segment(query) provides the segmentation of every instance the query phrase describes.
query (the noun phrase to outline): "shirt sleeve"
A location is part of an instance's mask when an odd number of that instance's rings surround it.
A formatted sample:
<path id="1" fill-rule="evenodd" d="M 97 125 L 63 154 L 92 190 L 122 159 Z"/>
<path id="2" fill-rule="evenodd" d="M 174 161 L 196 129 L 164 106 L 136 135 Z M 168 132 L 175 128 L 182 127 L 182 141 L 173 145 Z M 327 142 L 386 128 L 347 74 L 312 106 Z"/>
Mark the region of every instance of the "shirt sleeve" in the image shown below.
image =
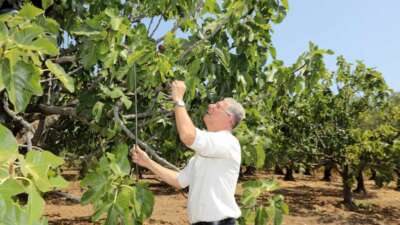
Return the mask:
<path id="1" fill-rule="evenodd" d="M 237 149 L 236 145 L 239 145 L 236 139 L 228 133 L 222 132 L 210 132 L 201 130 L 196 127 L 196 132 L 195 139 L 192 145 L 188 146 L 192 149 L 198 154 L 204 157 L 223 158 L 234 158 L 234 154 L 236 153 Z M 239 153 L 240 151 L 240 144 L 239 146 Z"/>
<path id="2" fill-rule="evenodd" d="M 179 185 L 180 183 L 181 188 L 186 188 L 190 183 L 191 176 L 190 176 L 192 168 L 193 160 L 193 156 L 189 161 L 187 165 L 178 173 L 178 177 L 177 177 Z"/>

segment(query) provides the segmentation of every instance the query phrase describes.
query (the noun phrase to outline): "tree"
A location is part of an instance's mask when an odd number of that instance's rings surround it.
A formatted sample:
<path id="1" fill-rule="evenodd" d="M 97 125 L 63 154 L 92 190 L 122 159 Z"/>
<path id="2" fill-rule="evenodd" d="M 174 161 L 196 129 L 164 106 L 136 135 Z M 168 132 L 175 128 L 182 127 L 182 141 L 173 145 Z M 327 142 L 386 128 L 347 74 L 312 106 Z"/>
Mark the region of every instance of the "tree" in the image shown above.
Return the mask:
<path id="1" fill-rule="evenodd" d="M 285 16 L 288 8 L 287 0 L 239 1 L 124 1 L 96 1 L 82 0 L 52 1 L 42 0 L 39 8 L 29 3 L 12 5 L 17 9 L 0 15 L 0 88 L 3 107 L 6 111 L 5 121 L 14 134 L 4 127 L 1 142 L 10 153 L 1 162 L 2 167 L 7 168 L 19 163 L 13 159 L 24 160 L 14 151 L 26 146 L 28 159 L 41 147 L 57 153 L 64 152 L 80 155 L 93 164 L 81 185 L 91 188 L 84 195 L 83 202 L 92 202 L 96 208 L 94 219 L 108 211 L 107 225 L 130 221 L 139 224 L 150 214 L 152 205 L 144 185 L 129 180 L 130 174 L 126 160 L 126 148 L 135 140 L 158 161 L 175 169 L 165 158 L 177 165 L 190 155 L 184 151 L 176 151 L 184 148 L 178 141 L 171 112 L 172 104 L 169 100 L 167 83 L 175 79 L 185 79 L 188 89 L 187 104 L 194 118 L 199 118 L 209 101 L 214 101 L 222 97 L 232 96 L 250 105 L 247 96 L 252 92 L 256 95 L 266 81 L 267 61 L 275 58 L 275 50 L 271 42 L 271 23 L 280 23 Z M 5 223 L 20 224 L 46 223 L 39 210 L 32 212 L 28 210 L 30 221 L 15 220 Z M 158 38 L 153 35 L 161 23 L 173 22 L 173 29 Z M 27 185 L 14 177 L 5 168 L 2 172 L 2 180 L 12 178 L 11 185 Z M 24 136 L 24 143 L 10 147 L 6 144 L 14 141 L 13 134 Z M 2 196 L 8 205 L 16 205 L 14 193 Z M 136 208 L 136 201 L 147 201 L 145 208 Z M 39 192 L 30 192 L 30 198 L 41 199 Z M 36 129 L 30 124 L 38 120 L 41 128 Z M 56 168 L 62 163 L 58 157 L 54 156 L 58 163 L 49 167 Z M 188 36 L 183 38 L 176 35 L 179 30 Z M 137 137 L 131 130 L 137 126 L 139 130 Z M 54 185 L 38 191 L 45 192 L 58 185 Z M 50 123 L 46 122 L 50 115 L 55 120 Z M 29 173 L 22 173 L 26 179 L 30 179 Z M 133 105 L 137 105 L 139 114 L 135 112 Z M 104 171 L 105 167 L 114 168 L 110 171 Z M 5 221 L 5 215 L 1 214 L 0 220 Z M 7 183 L 2 182 L 0 187 L 5 188 Z M 133 201 L 123 201 L 125 196 Z M 195 123 L 200 124 L 200 119 L 196 119 Z M 132 100 L 136 93 L 137 101 Z M 72 154 L 67 155 L 78 158 Z"/>

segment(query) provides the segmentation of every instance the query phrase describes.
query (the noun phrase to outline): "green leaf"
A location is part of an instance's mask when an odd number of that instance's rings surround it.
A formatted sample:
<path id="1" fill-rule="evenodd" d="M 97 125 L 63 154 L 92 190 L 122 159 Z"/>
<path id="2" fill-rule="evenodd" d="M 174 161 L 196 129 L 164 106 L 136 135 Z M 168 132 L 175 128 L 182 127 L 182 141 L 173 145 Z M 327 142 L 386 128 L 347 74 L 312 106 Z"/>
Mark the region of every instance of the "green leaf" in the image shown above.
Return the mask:
<path id="1" fill-rule="evenodd" d="M 117 207 L 114 203 L 109 209 L 108 211 L 107 218 L 104 225 L 117 225 L 119 224 L 118 213 Z"/>
<path id="2" fill-rule="evenodd" d="M 4 74 L 3 80 L 9 95 L 10 100 L 13 104 L 15 108 L 15 111 L 20 112 L 24 110 L 28 104 L 32 95 L 36 95 L 40 96 L 43 92 L 40 83 L 40 70 L 36 66 L 27 63 L 23 61 L 17 61 L 16 65 L 12 68 L 12 72 L 9 74 Z M 4 60 L 6 65 L 7 67 L 9 60 Z M 3 66 L 4 69 L 4 63 Z"/>
<path id="3" fill-rule="evenodd" d="M 128 209 L 129 211 L 130 204 L 130 200 L 132 197 L 132 193 L 133 189 L 131 188 L 125 187 L 123 186 L 121 190 L 118 194 L 116 201 L 116 202 L 120 207 L 124 209 Z"/>
<path id="4" fill-rule="evenodd" d="M 128 56 L 127 63 L 129 65 L 133 65 L 133 63 L 134 63 L 141 57 L 145 54 L 145 50 L 138 50 L 140 51 L 136 51 Z"/>
<path id="5" fill-rule="evenodd" d="M 15 31 L 14 38 L 16 43 L 20 45 L 29 45 L 40 35 L 44 32 L 44 29 L 43 28 L 39 26 L 34 24 L 30 24 L 30 25 L 24 27 L 16 32 Z"/>
<path id="6" fill-rule="evenodd" d="M 1 151 L 0 158 L 0 165 L 14 157 L 18 154 L 18 147 L 17 142 L 11 131 L 0 123 L 0 153 Z"/>
<path id="7" fill-rule="evenodd" d="M 28 19 L 32 19 L 37 16 L 45 12 L 43 10 L 36 7 L 31 4 L 27 3 L 23 5 L 18 15 L 24 17 Z"/>
<path id="8" fill-rule="evenodd" d="M 256 152 L 256 168 L 262 168 L 264 165 L 265 159 L 266 157 L 264 143 L 265 142 L 261 141 L 255 146 Z"/>
<path id="9" fill-rule="evenodd" d="M 45 203 L 43 199 L 38 192 L 34 186 L 30 186 L 28 193 L 29 195 L 28 199 L 27 208 L 28 218 L 29 224 L 33 224 L 35 221 L 39 220 L 43 213 Z"/>
<path id="10" fill-rule="evenodd" d="M 104 202 L 103 204 L 102 204 L 98 207 L 97 207 L 95 212 L 93 216 L 92 215 L 92 220 L 95 221 L 99 220 L 103 214 L 107 212 L 112 205 L 113 203 Z"/>
<path id="11" fill-rule="evenodd" d="M 107 96 L 113 99 L 114 99 L 124 96 L 123 92 L 122 91 L 119 87 L 116 87 L 111 90 L 107 87 L 103 85 L 101 85 L 100 88 L 103 93 Z"/>
<path id="12" fill-rule="evenodd" d="M 2 22 L 0 22 L 0 46 L 2 46 L 5 41 L 6 43 L 8 36 L 9 32 L 7 26 Z"/>
<path id="13" fill-rule="evenodd" d="M 104 103 L 103 103 L 99 101 L 93 106 L 92 113 L 92 114 L 95 118 L 95 121 L 98 123 L 100 120 L 102 114 L 103 106 L 104 108 Z"/>
<path id="14" fill-rule="evenodd" d="M 129 175 L 131 169 L 128 157 L 128 146 L 125 144 L 118 144 L 113 150 L 112 152 L 115 156 L 116 163 L 117 163 L 121 170 L 125 175 Z"/>
<path id="15" fill-rule="evenodd" d="M 59 174 L 58 176 L 52 177 L 49 178 L 49 183 L 50 183 L 52 187 L 59 188 L 67 188 L 69 183 L 61 176 Z"/>
<path id="16" fill-rule="evenodd" d="M 55 56 L 59 54 L 59 50 L 57 47 L 56 43 L 51 40 L 52 39 L 46 38 L 38 38 L 37 40 L 33 41 L 32 46 L 31 44 L 30 49 L 38 51 L 51 56 Z"/>
<path id="17" fill-rule="evenodd" d="M 11 197 L 20 193 L 26 192 L 25 191 L 23 185 L 20 184 L 17 180 L 10 178 L 9 178 L 0 184 L 0 195 L 2 195 L 7 198 Z"/>
<path id="18" fill-rule="evenodd" d="M 268 219 L 268 214 L 266 210 L 263 206 L 261 206 L 257 208 L 256 211 L 255 225 L 263 225 L 267 224 L 269 217 Z"/>
<path id="19" fill-rule="evenodd" d="M 143 221 L 151 216 L 153 210 L 154 202 L 154 195 L 148 190 L 147 190 L 145 185 L 140 183 L 139 182 L 134 190 L 131 200 L 131 202 L 134 206 L 134 209 L 139 220 Z"/>
<path id="20" fill-rule="evenodd" d="M 74 86 L 74 79 L 65 72 L 63 68 L 59 65 L 54 63 L 50 60 L 46 60 L 46 62 L 45 63 L 48 68 L 63 84 L 69 91 L 73 93 L 75 89 Z"/>
<path id="21" fill-rule="evenodd" d="M 216 54 L 220 59 L 222 63 L 222 64 L 227 71 L 230 71 L 229 64 L 229 59 L 227 55 L 230 54 L 218 48 L 214 48 L 214 50 Z"/>
<path id="22" fill-rule="evenodd" d="M 124 95 L 121 97 L 122 104 L 123 103 L 125 105 L 126 109 L 129 109 L 132 105 L 132 101 L 130 101 L 128 97 Z"/>
<path id="23" fill-rule="evenodd" d="M 287 11 L 289 8 L 288 0 L 281 0 L 283 6 Z"/>
<path id="24" fill-rule="evenodd" d="M 49 179 L 48 175 L 50 168 L 55 168 L 63 164 L 64 160 L 61 158 L 48 151 L 29 151 L 26 156 L 26 159 L 21 162 L 21 170 L 24 176 L 30 175 L 38 189 L 43 192 L 49 191 L 53 187 Z"/>
<path id="25" fill-rule="evenodd" d="M 45 9 L 46 9 L 53 4 L 53 0 L 42 0 L 42 8 Z"/>

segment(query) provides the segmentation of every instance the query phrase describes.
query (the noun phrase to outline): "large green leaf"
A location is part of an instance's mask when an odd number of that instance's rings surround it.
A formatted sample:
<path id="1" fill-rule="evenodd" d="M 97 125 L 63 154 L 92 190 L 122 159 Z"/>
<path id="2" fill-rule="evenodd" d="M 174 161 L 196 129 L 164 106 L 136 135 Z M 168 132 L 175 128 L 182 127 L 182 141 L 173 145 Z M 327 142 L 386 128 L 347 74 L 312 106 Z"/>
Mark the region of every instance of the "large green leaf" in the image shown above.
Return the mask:
<path id="1" fill-rule="evenodd" d="M 20 16 L 24 17 L 28 19 L 32 19 L 37 16 L 45 12 L 43 10 L 36 7 L 31 4 L 27 3 L 23 5 L 23 6 L 19 12 L 19 16 Z"/>
<path id="2" fill-rule="evenodd" d="M 29 224 L 32 224 L 40 219 L 43 213 L 45 203 L 43 199 L 38 192 L 34 186 L 30 186 L 29 189 L 28 194 L 29 194 L 27 206 L 28 220 Z"/>
<path id="3" fill-rule="evenodd" d="M 54 63 L 50 60 L 46 60 L 46 62 L 45 63 L 48 68 L 63 84 L 70 92 L 74 92 L 75 88 L 74 87 L 74 79 L 66 73 L 64 69 L 59 65 Z"/>
<path id="4" fill-rule="evenodd" d="M 40 96 L 43 92 L 40 83 L 40 70 L 36 67 L 23 61 L 17 61 L 16 65 L 12 68 L 11 73 L 3 73 L 4 84 L 9 95 L 9 100 L 14 104 L 15 111 L 20 112 L 24 110 L 28 104 L 32 95 L 36 95 Z M 4 68 L 4 66 L 8 67 L 9 63 L 9 59 L 5 59 L 3 62 L 3 72 L 8 70 Z"/>
<path id="5" fill-rule="evenodd" d="M 138 183 L 135 188 L 131 199 L 131 203 L 133 204 L 135 210 L 138 217 L 137 219 L 141 221 L 143 221 L 151 216 L 153 210 L 154 202 L 154 195 L 148 190 L 147 189 L 145 184 Z"/>
<path id="6" fill-rule="evenodd" d="M 8 37 L 8 33 L 9 33 L 7 26 L 2 22 L 0 22 L 0 46 L 2 46 L 4 42 L 6 42 Z"/>
<path id="7" fill-rule="evenodd" d="M 10 72 L 10 68 L 9 63 L 5 60 L 0 60 L 0 91 L 1 91 L 5 88 L 4 79 L 5 76 L 9 76 Z"/>
<path id="8" fill-rule="evenodd" d="M 46 151 L 29 151 L 27 154 L 26 159 L 21 162 L 21 170 L 25 177 L 29 175 L 32 176 L 33 181 L 40 191 L 45 192 L 51 189 L 53 184 L 58 185 L 59 180 L 56 180 L 54 183 L 50 182 L 48 175 L 50 168 L 55 168 L 63 164 L 64 160 L 50 152 Z"/>
<path id="9" fill-rule="evenodd" d="M 42 8 L 45 9 L 46 9 L 53 4 L 53 0 L 42 0 Z"/>
<path id="10" fill-rule="evenodd" d="M 43 28 L 39 26 L 34 24 L 30 24 L 25 26 L 21 29 L 15 32 L 14 35 L 15 42 L 20 46 L 29 45 L 44 32 L 44 29 Z"/>
<path id="11" fill-rule="evenodd" d="M 18 153 L 18 147 L 17 142 L 11 131 L 0 123 L 0 164 L 1 164 L 16 156 Z"/>
<path id="12" fill-rule="evenodd" d="M 22 45 L 23 48 L 28 50 L 32 50 L 39 51 L 39 52 L 53 56 L 55 56 L 59 54 L 59 49 L 58 49 L 56 44 L 55 41 L 49 38 L 37 38 L 37 39 L 33 41 L 30 45 Z"/>
<path id="13" fill-rule="evenodd" d="M 1 183 L 0 186 L 0 195 L 2 195 L 7 198 L 11 197 L 17 194 L 25 192 L 23 185 L 20 184 L 17 180 L 10 178 Z"/>

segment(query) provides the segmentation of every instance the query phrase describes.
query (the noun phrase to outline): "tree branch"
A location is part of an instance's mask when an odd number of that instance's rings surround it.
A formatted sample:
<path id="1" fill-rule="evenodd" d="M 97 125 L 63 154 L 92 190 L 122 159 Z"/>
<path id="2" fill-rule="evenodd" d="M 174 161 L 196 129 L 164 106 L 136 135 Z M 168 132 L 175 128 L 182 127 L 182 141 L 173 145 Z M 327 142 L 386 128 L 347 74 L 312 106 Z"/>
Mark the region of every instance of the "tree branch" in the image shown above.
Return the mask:
<path id="1" fill-rule="evenodd" d="M 155 113 L 151 111 L 148 112 L 140 113 L 137 114 L 138 119 L 140 119 L 150 117 L 154 115 Z M 172 115 L 173 113 L 172 111 L 164 110 L 166 109 L 162 109 L 156 112 L 159 113 L 165 113 L 167 117 L 168 116 Z M 123 115 L 121 116 L 125 119 L 134 119 L 136 118 L 136 114 L 125 114 L 127 115 Z"/>
<path id="2" fill-rule="evenodd" d="M 60 64 L 69 63 L 73 63 L 77 61 L 76 56 L 72 55 L 74 56 L 65 56 L 53 59 L 52 58 L 53 62 Z"/>
<path id="3" fill-rule="evenodd" d="M 134 140 L 137 140 L 137 143 L 144 148 L 144 150 L 152 156 L 155 160 L 156 161 L 164 166 L 165 166 L 176 171 L 179 171 L 180 169 L 169 162 L 163 158 L 158 155 L 154 149 L 153 149 L 144 142 L 136 137 L 125 125 L 119 116 L 119 106 L 118 103 L 115 107 L 114 105 L 114 119 L 115 119 L 117 123 L 119 123 L 123 130 L 128 136 L 129 137 Z"/>
<path id="4" fill-rule="evenodd" d="M 31 124 L 25 120 L 24 119 L 23 117 L 16 115 L 18 114 L 11 110 L 10 109 L 8 103 L 8 99 L 6 93 L 4 93 L 3 102 L 3 107 L 7 114 L 14 120 L 22 124 L 26 131 L 25 135 L 27 144 L 28 151 L 32 149 L 32 141 L 33 135 L 35 132 L 35 131 Z"/>
<path id="5" fill-rule="evenodd" d="M 152 38 L 152 36 L 153 36 L 155 32 L 158 28 L 161 22 L 162 18 L 162 16 L 160 16 L 160 17 L 157 24 L 153 30 L 149 37 Z"/>
<path id="6" fill-rule="evenodd" d="M 207 30 L 202 33 L 203 38 L 195 42 L 186 49 L 181 55 L 178 60 L 179 61 L 182 59 L 196 47 L 202 42 L 209 40 L 212 37 L 219 31 L 220 31 L 223 26 L 228 22 L 228 16 L 227 16 L 222 19 L 221 20 L 221 21 L 212 32 L 208 35 L 207 34 Z"/>

